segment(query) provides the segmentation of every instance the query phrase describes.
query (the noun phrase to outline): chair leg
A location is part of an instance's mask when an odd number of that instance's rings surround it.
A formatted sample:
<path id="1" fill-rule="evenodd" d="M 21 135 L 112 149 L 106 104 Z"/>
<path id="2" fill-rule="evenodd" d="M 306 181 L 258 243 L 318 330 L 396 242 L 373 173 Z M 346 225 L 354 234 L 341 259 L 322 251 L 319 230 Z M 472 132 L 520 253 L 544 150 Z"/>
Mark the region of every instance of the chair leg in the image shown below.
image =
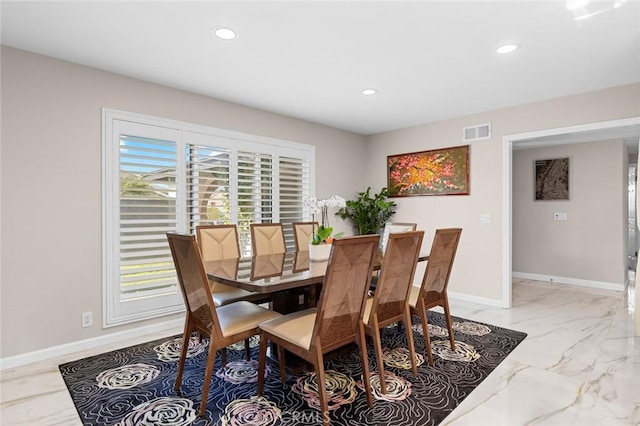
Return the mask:
<path id="1" fill-rule="evenodd" d="M 427 353 L 429 365 L 433 366 L 434 362 L 431 348 L 429 332 L 426 308 L 423 302 L 419 301 L 417 304 L 423 330 L 423 335 L 425 343 L 425 348 Z"/>
<path id="2" fill-rule="evenodd" d="M 214 368 L 215 360 L 217 349 L 210 339 L 207 361 L 204 378 L 202 396 L 200 405 L 199 414 L 202 418 L 205 414 L 210 384 Z"/>
<path id="3" fill-rule="evenodd" d="M 319 347 L 315 347 L 314 362 L 314 368 L 316 372 L 316 376 L 322 421 L 323 426 L 330 426 L 328 404 L 328 397 L 326 389 L 325 373 L 323 363 L 323 356 Z"/>
<path id="4" fill-rule="evenodd" d="M 411 325 L 411 317 L 408 306 L 404 308 L 405 310 L 404 320 L 407 337 L 409 348 L 410 355 L 411 359 L 412 369 L 414 376 L 417 375 L 417 366 L 415 348 L 413 332 Z"/>
<path id="5" fill-rule="evenodd" d="M 279 364 L 280 374 L 281 383 L 286 385 L 286 373 L 285 352 L 284 348 L 280 345 L 277 346 Z"/>
<path id="6" fill-rule="evenodd" d="M 382 395 L 387 393 L 383 359 L 379 326 L 377 319 L 377 315 L 374 315 L 373 322 L 371 326 L 371 333 L 374 345 L 375 352 L 378 369 L 379 379 L 381 391 Z"/>
<path id="7" fill-rule="evenodd" d="M 186 360 L 187 353 L 192 329 L 189 315 L 187 314 L 185 321 L 180 357 L 178 365 L 178 369 L 174 386 L 174 391 L 179 391 L 181 386 L 182 377 Z"/>
<path id="8" fill-rule="evenodd" d="M 368 359 L 366 342 L 365 335 L 364 325 L 361 320 L 359 323 L 359 329 L 358 344 L 360 348 L 361 359 L 363 371 L 363 378 L 362 378 L 366 393 L 367 397 L 367 402 L 370 408 L 374 407 L 373 406 L 373 399 L 370 382 L 370 373 Z"/>
<path id="9" fill-rule="evenodd" d="M 245 357 L 248 362 L 250 359 L 250 341 L 249 339 L 245 339 L 244 343 L 245 345 Z"/>
<path id="10" fill-rule="evenodd" d="M 262 396 L 263 389 L 265 377 L 266 361 L 266 357 L 268 341 L 264 333 L 260 333 L 259 359 L 258 366 L 258 374 L 257 395 Z"/>
<path id="11" fill-rule="evenodd" d="M 227 359 L 227 354 L 226 347 L 222 348 L 221 349 L 221 364 L 222 368 L 226 367 Z"/>
<path id="12" fill-rule="evenodd" d="M 450 312 L 447 294 L 445 292 L 442 299 L 443 303 L 442 305 L 444 309 L 446 323 L 448 328 L 450 344 L 452 350 L 455 350 L 455 343 L 451 317 Z"/>

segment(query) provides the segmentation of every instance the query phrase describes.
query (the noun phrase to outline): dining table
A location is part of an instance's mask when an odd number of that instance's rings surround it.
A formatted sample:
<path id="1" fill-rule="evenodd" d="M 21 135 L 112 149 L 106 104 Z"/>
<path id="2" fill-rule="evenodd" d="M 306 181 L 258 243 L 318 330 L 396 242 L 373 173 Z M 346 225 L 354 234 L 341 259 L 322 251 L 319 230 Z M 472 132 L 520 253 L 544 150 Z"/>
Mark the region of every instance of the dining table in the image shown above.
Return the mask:
<path id="1" fill-rule="evenodd" d="M 289 313 L 315 305 L 316 296 L 321 287 L 329 260 L 321 261 L 310 260 L 308 251 L 293 252 L 208 261 L 204 262 L 205 271 L 209 279 L 234 287 L 261 294 L 270 294 L 272 298 L 272 309 L 283 314 Z M 382 255 L 379 251 L 374 262 L 374 270 L 380 269 Z M 428 260 L 428 254 L 419 254 L 418 262 Z"/>

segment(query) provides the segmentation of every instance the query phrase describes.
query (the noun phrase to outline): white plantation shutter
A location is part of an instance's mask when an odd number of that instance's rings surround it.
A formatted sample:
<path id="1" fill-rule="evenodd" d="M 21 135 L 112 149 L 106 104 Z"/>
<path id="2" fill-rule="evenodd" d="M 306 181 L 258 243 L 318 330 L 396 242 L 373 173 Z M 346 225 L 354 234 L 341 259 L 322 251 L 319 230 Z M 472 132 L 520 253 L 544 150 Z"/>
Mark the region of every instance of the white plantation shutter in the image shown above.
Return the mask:
<path id="1" fill-rule="evenodd" d="M 198 224 L 237 223 L 242 255 L 251 254 L 250 223 L 284 222 L 287 246 L 294 247 L 290 222 L 305 220 L 301 198 L 313 192 L 313 168 L 314 150 L 312 146 L 228 132 L 216 129 L 111 110 L 104 110 L 103 167 L 104 220 L 103 231 L 105 252 L 104 267 L 104 326 L 110 326 L 180 311 L 184 308 L 165 232 L 178 231 L 194 233 Z"/>
<path id="2" fill-rule="evenodd" d="M 237 157 L 237 221 L 241 253 L 246 256 L 251 254 L 250 223 L 269 223 L 278 222 L 274 219 L 273 158 L 271 154 L 239 151 Z"/>
<path id="3" fill-rule="evenodd" d="M 302 208 L 302 200 L 304 196 L 310 194 L 309 163 L 307 159 L 291 157 L 280 155 L 279 160 L 279 205 L 280 221 L 283 223 L 290 223 L 303 221 L 307 220 L 304 215 L 305 213 Z M 295 250 L 295 244 L 292 226 L 285 226 L 285 237 L 287 250 L 291 251 Z"/>
<path id="4" fill-rule="evenodd" d="M 230 150 L 226 148 L 218 148 L 205 145 L 187 145 L 187 206 L 188 228 L 191 233 L 195 233 L 195 229 L 198 224 L 231 224 L 230 195 Z"/>
<path id="5" fill-rule="evenodd" d="M 104 162 L 103 173 L 103 196 L 104 200 L 103 239 L 105 257 L 103 263 L 104 326 L 110 326 L 180 311 L 183 307 L 182 297 L 178 288 L 175 271 L 165 234 L 178 228 L 185 215 L 180 213 L 177 189 L 184 181 L 183 166 L 179 165 L 180 133 L 173 129 L 148 125 L 110 117 L 106 122 L 103 149 Z"/>
<path id="6" fill-rule="evenodd" d="M 173 294 L 178 292 L 176 277 L 165 233 L 176 228 L 176 142 L 143 138 L 134 136 L 120 135 L 120 282 L 120 301 L 127 301 L 160 295 Z"/>

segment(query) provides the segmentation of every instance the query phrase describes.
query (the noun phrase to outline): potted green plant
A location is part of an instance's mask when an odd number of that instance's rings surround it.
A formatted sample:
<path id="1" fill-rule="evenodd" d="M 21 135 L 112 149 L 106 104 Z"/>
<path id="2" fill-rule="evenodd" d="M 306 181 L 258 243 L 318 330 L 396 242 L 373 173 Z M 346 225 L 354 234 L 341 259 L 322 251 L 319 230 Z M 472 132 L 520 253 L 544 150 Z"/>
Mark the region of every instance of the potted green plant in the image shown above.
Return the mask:
<path id="1" fill-rule="evenodd" d="M 358 235 L 374 234 L 379 233 L 386 223 L 395 213 L 396 203 L 388 200 L 388 189 L 384 186 L 380 192 L 371 196 L 370 193 L 371 189 L 369 186 L 366 191 L 360 192 L 355 200 L 350 200 L 346 201 L 346 205 L 338 210 L 336 214 L 343 219 L 349 219 L 352 223 Z"/>

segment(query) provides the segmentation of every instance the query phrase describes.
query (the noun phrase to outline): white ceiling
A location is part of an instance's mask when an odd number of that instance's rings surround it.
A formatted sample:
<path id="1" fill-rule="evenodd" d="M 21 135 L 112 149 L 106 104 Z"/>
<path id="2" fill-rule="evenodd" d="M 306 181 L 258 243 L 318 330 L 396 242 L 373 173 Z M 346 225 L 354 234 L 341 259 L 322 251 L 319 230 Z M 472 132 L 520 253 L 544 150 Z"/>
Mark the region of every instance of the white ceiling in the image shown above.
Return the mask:
<path id="1" fill-rule="evenodd" d="M 366 135 L 469 114 L 640 81 L 640 1 L 630 1 L 615 9 L 612 2 L 593 1 L 584 9 L 569 12 L 564 1 L 380 1 L 274 2 L 270 1 L 196 2 L 133 2 L 56 2 L 1 2 L 2 44 L 249 106 L 307 120 Z M 211 37 L 211 28 L 228 25 L 240 34 L 233 42 Z M 497 55 L 494 50 L 504 42 L 518 43 L 522 48 L 509 55 Z M 377 95 L 366 97 L 359 92 L 368 86 L 380 90 Z M 590 19 L 574 20 L 576 15 L 594 13 Z"/>

